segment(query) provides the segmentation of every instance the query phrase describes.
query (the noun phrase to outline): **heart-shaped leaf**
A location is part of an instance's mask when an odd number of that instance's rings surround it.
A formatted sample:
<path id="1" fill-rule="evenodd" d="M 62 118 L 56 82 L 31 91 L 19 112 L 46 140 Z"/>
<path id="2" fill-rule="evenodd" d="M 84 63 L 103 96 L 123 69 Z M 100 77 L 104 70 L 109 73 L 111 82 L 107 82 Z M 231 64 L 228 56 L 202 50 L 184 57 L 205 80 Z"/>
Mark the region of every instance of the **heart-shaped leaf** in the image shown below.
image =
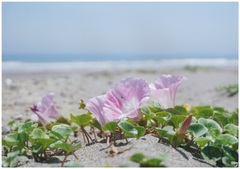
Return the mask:
<path id="1" fill-rule="evenodd" d="M 37 125 L 32 125 L 34 124 L 30 121 L 27 122 L 23 123 L 20 123 L 18 126 L 18 133 L 25 132 L 29 132 Z"/>
<path id="2" fill-rule="evenodd" d="M 141 153 L 137 153 L 133 155 L 130 157 L 130 160 L 135 162 L 140 163 L 145 159 L 145 155 Z"/>
<path id="3" fill-rule="evenodd" d="M 208 118 L 212 116 L 213 114 L 213 110 L 211 108 L 208 108 L 201 110 L 198 112 L 198 116 L 204 118 Z"/>
<path id="4" fill-rule="evenodd" d="M 181 106 L 177 105 L 179 106 L 175 106 L 174 109 L 178 110 L 179 114 L 182 115 L 187 115 L 188 113 L 185 107 Z"/>
<path id="5" fill-rule="evenodd" d="M 144 127 L 140 126 L 136 126 L 135 128 L 137 131 L 137 137 L 136 135 L 137 139 L 138 139 L 145 134 L 146 130 Z"/>
<path id="6" fill-rule="evenodd" d="M 60 148 L 67 152 L 67 154 L 73 151 L 77 150 L 81 148 L 81 144 L 74 145 L 67 143 L 57 143 L 56 145 L 55 143 L 55 148 Z"/>
<path id="7" fill-rule="evenodd" d="M 160 124 L 165 125 L 171 118 L 172 117 L 170 113 L 168 112 L 167 112 L 161 111 L 163 112 L 158 112 L 156 113 L 156 117 L 153 118 L 156 119 L 158 121 L 159 121 Z"/>
<path id="8" fill-rule="evenodd" d="M 190 124 L 190 126 L 189 126 L 187 131 L 193 134 L 194 137 L 197 138 L 205 134 L 208 130 L 205 126 L 199 123 L 192 123 L 194 124 Z"/>
<path id="9" fill-rule="evenodd" d="M 145 114 L 151 114 L 152 113 L 151 109 L 147 106 L 141 108 L 141 112 Z"/>
<path id="10" fill-rule="evenodd" d="M 162 137 L 166 136 L 167 132 L 172 131 L 173 131 L 173 127 L 171 126 L 167 126 L 163 128 L 155 128 L 155 132 L 156 130 L 157 132 L 158 133 L 160 137 Z"/>
<path id="11" fill-rule="evenodd" d="M 205 146 L 201 152 L 201 154 L 206 161 L 210 162 L 210 163 L 215 165 L 216 164 L 216 160 L 217 161 L 223 157 L 224 155 L 220 149 L 216 147 L 212 146 L 206 146 L 206 148 Z"/>
<path id="12" fill-rule="evenodd" d="M 226 124 L 228 125 L 224 126 L 224 130 L 228 132 L 230 134 L 235 135 L 233 136 L 238 136 L 238 126 L 237 126 L 233 124 Z"/>
<path id="13" fill-rule="evenodd" d="M 216 144 L 223 145 L 230 145 L 231 146 L 237 143 L 238 143 L 238 139 L 235 137 L 229 134 L 221 134 L 217 137 L 216 142 Z"/>
<path id="14" fill-rule="evenodd" d="M 138 135 L 136 134 L 138 134 L 138 130 L 130 123 L 125 121 L 118 123 L 118 125 L 122 130 L 128 134 Z"/>
<path id="15" fill-rule="evenodd" d="M 209 129 L 207 130 L 215 129 L 219 130 L 220 133 L 222 133 L 222 129 L 220 125 L 215 121 L 211 119 L 199 118 L 198 120 L 198 124 L 199 123 L 203 125 L 207 128 Z"/>
<path id="16" fill-rule="evenodd" d="M 209 139 L 205 137 L 197 137 L 199 138 L 195 138 L 194 141 L 195 142 L 201 147 L 204 147 L 208 142 L 209 144 L 210 139 Z"/>
<path id="17" fill-rule="evenodd" d="M 4 137 L 4 139 L 7 145 L 11 146 L 18 145 L 18 144 L 20 141 L 20 137 L 18 133 L 11 133 L 7 135 Z"/>
<path id="18" fill-rule="evenodd" d="M 65 138 L 70 136 L 71 135 L 75 134 L 74 133 L 72 129 L 69 125 L 65 124 L 57 124 L 59 125 L 55 125 L 52 127 L 52 131 L 59 133 L 61 136 Z"/>
<path id="19" fill-rule="evenodd" d="M 178 128 L 180 124 L 181 123 L 185 120 L 187 116 L 183 115 L 175 115 L 171 117 L 171 121 L 173 122 L 175 128 Z"/>
<path id="20" fill-rule="evenodd" d="M 109 122 L 105 124 L 102 128 L 102 130 L 107 131 L 107 130 L 111 132 L 115 132 L 117 125 L 117 123 L 115 122 Z"/>
<path id="21" fill-rule="evenodd" d="M 34 128 L 31 134 L 31 137 L 34 139 L 43 138 L 48 139 L 49 137 L 47 134 L 40 129 L 39 128 L 35 128 L 35 130 Z"/>
<path id="22" fill-rule="evenodd" d="M 92 118 L 91 114 L 90 114 L 86 113 L 88 114 L 83 114 L 75 116 L 74 117 L 71 113 L 70 116 L 71 121 L 81 126 L 85 126 L 89 124 L 92 119 Z"/>

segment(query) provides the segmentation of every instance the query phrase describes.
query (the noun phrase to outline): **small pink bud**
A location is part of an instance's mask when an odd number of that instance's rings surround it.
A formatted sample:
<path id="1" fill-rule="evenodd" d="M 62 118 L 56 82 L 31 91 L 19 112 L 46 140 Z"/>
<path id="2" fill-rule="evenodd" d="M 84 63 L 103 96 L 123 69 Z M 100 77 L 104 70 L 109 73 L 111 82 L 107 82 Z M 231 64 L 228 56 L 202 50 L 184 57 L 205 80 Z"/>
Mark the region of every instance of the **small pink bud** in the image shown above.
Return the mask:
<path id="1" fill-rule="evenodd" d="M 192 114 L 190 114 L 185 120 L 182 125 L 178 132 L 179 135 L 184 135 L 186 132 L 191 122 L 192 118 Z"/>
<path id="2" fill-rule="evenodd" d="M 29 108 L 34 112 L 39 111 L 37 108 L 37 105 L 33 105 L 33 106 Z"/>

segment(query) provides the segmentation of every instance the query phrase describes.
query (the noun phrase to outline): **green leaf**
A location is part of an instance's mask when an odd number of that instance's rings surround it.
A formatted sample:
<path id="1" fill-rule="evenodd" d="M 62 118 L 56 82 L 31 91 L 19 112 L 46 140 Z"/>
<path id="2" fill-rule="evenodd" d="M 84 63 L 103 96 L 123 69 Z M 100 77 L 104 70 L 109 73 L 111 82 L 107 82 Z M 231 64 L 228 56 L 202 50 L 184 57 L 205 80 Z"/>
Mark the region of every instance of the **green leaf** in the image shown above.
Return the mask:
<path id="1" fill-rule="evenodd" d="M 30 141 L 33 143 L 33 147 L 32 148 L 35 153 L 40 153 L 44 151 L 46 149 L 53 143 L 57 141 L 58 140 L 46 138 L 37 138 Z"/>
<path id="2" fill-rule="evenodd" d="M 27 121 L 29 122 L 21 123 L 18 125 L 18 133 L 25 132 L 30 132 L 31 131 L 33 127 L 33 123 L 31 121 Z"/>
<path id="3" fill-rule="evenodd" d="M 50 138 L 59 139 L 60 140 L 65 138 L 59 133 L 54 131 L 53 131 L 49 131 L 49 134 Z"/>
<path id="4" fill-rule="evenodd" d="M 230 160 L 235 161 L 239 160 L 238 159 L 238 152 L 235 150 L 236 151 L 232 150 L 233 149 L 227 146 L 222 146 L 222 149 L 226 157 L 227 156 Z"/>
<path id="5" fill-rule="evenodd" d="M 161 164 L 162 160 L 158 158 L 152 158 L 145 161 L 145 162 L 140 165 L 140 167 L 161 167 L 162 165 Z"/>
<path id="6" fill-rule="evenodd" d="M 137 139 L 138 139 L 145 134 L 146 130 L 144 127 L 140 126 L 136 126 L 135 128 L 137 131 L 137 137 L 136 135 Z"/>
<path id="7" fill-rule="evenodd" d="M 160 110 L 161 109 L 159 103 L 154 104 L 153 102 L 153 106 L 148 106 L 152 113 L 153 112 L 154 113 Z"/>
<path id="8" fill-rule="evenodd" d="M 92 119 L 92 118 L 91 114 L 90 114 L 86 113 L 88 114 L 83 114 L 75 116 L 74 117 L 71 113 L 70 116 L 71 121 L 81 126 L 84 126 L 89 125 L 89 124 Z"/>
<path id="9" fill-rule="evenodd" d="M 130 134 L 137 135 L 138 134 L 138 130 L 130 123 L 125 121 L 118 123 L 118 126 L 125 132 L 127 133 L 125 134 Z"/>
<path id="10" fill-rule="evenodd" d="M 170 113 L 168 112 L 163 112 L 165 111 L 161 112 L 157 112 L 156 114 L 156 117 L 153 118 L 160 122 L 160 124 L 165 125 L 171 118 L 172 117 Z"/>
<path id="11" fill-rule="evenodd" d="M 217 137 L 216 142 L 216 144 L 223 145 L 230 145 L 231 146 L 237 143 L 238 143 L 238 139 L 235 137 L 229 134 L 221 134 Z"/>
<path id="12" fill-rule="evenodd" d="M 141 112 L 143 113 L 146 120 L 150 120 L 150 119 L 154 118 L 155 114 L 155 112 L 154 114 L 148 106 L 143 107 L 141 108 Z"/>
<path id="13" fill-rule="evenodd" d="M 167 126 L 163 128 L 155 128 L 155 132 L 156 130 L 157 132 L 161 138 L 162 137 L 163 137 L 168 133 L 166 132 L 173 131 L 173 127 L 171 126 Z"/>
<path id="14" fill-rule="evenodd" d="M 151 114 L 152 113 L 150 108 L 147 106 L 141 108 L 141 112 L 145 114 Z"/>
<path id="15" fill-rule="evenodd" d="M 8 157 L 4 156 L 2 156 L 2 167 L 10 167 L 10 161 Z"/>
<path id="16" fill-rule="evenodd" d="M 145 155 L 141 153 L 137 153 L 133 155 L 130 157 L 131 162 L 132 161 L 135 162 L 140 163 L 145 159 Z"/>
<path id="17" fill-rule="evenodd" d="M 47 134 L 40 129 L 39 128 L 35 128 L 35 130 L 34 128 L 31 134 L 31 137 L 34 139 L 43 138 L 48 139 L 49 137 Z"/>
<path id="18" fill-rule="evenodd" d="M 214 120 L 222 126 L 222 127 L 226 125 L 227 123 L 228 125 L 228 119 L 226 117 L 222 112 L 214 111 L 213 120 Z"/>
<path id="19" fill-rule="evenodd" d="M 197 137 L 199 138 L 195 138 L 194 141 L 195 142 L 201 147 L 204 147 L 208 142 L 209 144 L 210 139 L 209 139 L 205 137 Z"/>
<path id="20" fill-rule="evenodd" d="M 67 143 L 57 143 L 56 145 L 55 143 L 55 148 L 60 148 L 67 152 L 67 154 L 73 151 L 77 150 L 81 148 L 81 144 L 74 145 Z"/>
<path id="21" fill-rule="evenodd" d="M 162 161 L 166 158 L 163 158 L 163 156 L 159 156 L 159 158 L 146 158 L 144 154 L 140 153 L 137 153 L 133 155 L 130 158 L 130 160 L 140 164 L 140 167 L 160 167 L 164 165 L 161 165 Z M 166 156 L 165 154 L 164 156 Z"/>
<path id="22" fill-rule="evenodd" d="M 27 133 L 23 132 L 21 133 L 19 133 L 20 141 L 22 144 L 23 144 L 28 141 L 29 135 Z"/>
<path id="23" fill-rule="evenodd" d="M 7 157 L 12 158 L 17 157 L 20 153 L 20 151 L 18 149 L 17 151 L 13 151 L 8 153 L 7 156 Z"/>
<path id="24" fill-rule="evenodd" d="M 176 129 L 177 128 L 178 128 L 180 124 L 181 123 L 185 120 L 187 116 L 183 115 L 175 115 L 171 117 L 171 121 L 172 121 Z"/>
<path id="25" fill-rule="evenodd" d="M 233 124 L 238 125 L 238 110 L 232 113 L 228 112 L 228 117 L 227 117 L 229 125 L 230 123 Z"/>
<path id="26" fill-rule="evenodd" d="M 225 109 L 222 107 L 213 107 L 213 110 L 216 111 L 220 112 L 221 113 L 225 112 Z"/>
<path id="27" fill-rule="evenodd" d="M 188 113 L 185 107 L 181 106 L 177 105 L 179 106 L 175 106 L 174 109 L 178 110 L 179 114 L 182 115 L 187 115 Z"/>
<path id="28" fill-rule="evenodd" d="M 117 125 L 117 123 L 115 122 L 109 122 L 105 124 L 102 128 L 102 130 L 107 131 L 107 130 L 111 132 L 115 132 Z"/>
<path id="29" fill-rule="evenodd" d="M 174 131 L 168 131 L 166 134 L 166 136 L 171 143 L 173 139 L 176 134 L 176 132 Z"/>
<path id="30" fill-rule="evenodd" d="M 97 129 L 102 130 L 102 128 L 100 124 L 95 117 L 93 120 L 92 118 L 92 122 L 91 120 L 90 124 L 92 127 L 96 127 Z"/>
<path id="31" fill-rule="evenodd" d="M 232 164 L 230 159 L 226 157 L 223 157 L 222 159 L 222 163 L 226 166 L 224 167 L 234 167 L 234 164 Z"/>
<path id="32" fill-rule="evenodd" d="M 212 139 L 210 140 L 214 140 L 221 134 L 219 130 L 215 128 L 216 129 L 210 129 L 208 132 Z"/>
<path id="33" fill-rule="evenodd" d="M 16 158 L 20 153 L 20 152 L 18 149 L 17 151 L 9 152 L 7 155 L 7 157 L 5 156 L 2 157 L 2 166 L 5 167 L 16 167 L 18 164 L 18 160 L 16 160 Z"/>
<path id="34" fill-rule="evenodd" d="M 72 130 L 71 126 L 70 126 L 66 124 L 57 124 L 59 125 L 54 125 L 51 130 L 58 133 L 63 137 L 65 138 L 69 137 L 69 136 L 74 134 L 73 130 Z"/>
<path id="35" fill-rule="evenodd" d="M 205 108 L 207 109 L 200 110 L 198 113 L 198 117 L 199 116 L 203 118 L 208 118 L 212 116 L 213 114 L 213 110 L 209 108 Z"/>
<path id="36" fill-rule="evenodd" d="M 199 118 L 198 121 L 198 123 L 202 124 L 207 128 L 209 129 L 207 130 L 215 129 L 219 130 L 220 133 L 222 133 L 222 129 L 220 125 L 215 121 L 211 119 L 209 119 Z"/>
<path id="37" fill-rule="evenodd" d="M 235 135 L 233 136 L 238 136 L 238 126 L 237 126 L 233 124 L 226 124 L 228 125 L 224 126 L 224 130 L 228 132 L 230 134 Z"/>
<path id="38" fill-rule="evenodd" d="M 203 148 L 201 152 L 201 154 L 206 161 L 210 162 L 210 163 L 215 165 L 217 163 L 215 162 L 222 158 L 224 154 L 221 152 L 219 148 L 212 146 L 207 146 Z"/>
<path id="39" fill-rule="evenodd" d="M 18 133 L 11 133 L 7 135 L 4 137 L 5 142 L 10 146 L 18 145 L 19 141 L 20 143 L 20 138 Z"/>
<path id="40" fill-rule="evenodd" d="M 42 153 L 44 149 L 43 150 L 43 146 L 39 143 L 34 142 L 34 143 L 31 148 L 31 151 L 34 153 Z"/>
<path id="41" fill-rule="evenodd" d="M 190 126 L 189 126 L 187 131 L 193 134 L 194 137 L 197 138 L 203 135 L 207 132 L 208 132 L 208 130 L 204 125 L 197 123 L 192 123 L 194 124 L 190 124 Z"/>

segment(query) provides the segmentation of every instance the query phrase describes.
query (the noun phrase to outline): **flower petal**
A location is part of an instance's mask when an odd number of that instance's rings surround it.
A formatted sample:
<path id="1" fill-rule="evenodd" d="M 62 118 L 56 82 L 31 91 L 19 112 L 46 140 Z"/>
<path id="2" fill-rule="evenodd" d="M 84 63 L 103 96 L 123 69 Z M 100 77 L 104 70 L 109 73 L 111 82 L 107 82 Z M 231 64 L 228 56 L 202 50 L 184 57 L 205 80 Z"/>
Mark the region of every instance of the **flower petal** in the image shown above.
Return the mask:
<path id="1" fill-rule="evenodd" d="M 41 102 L 40 103 L 39 102 L 37 106 L 38 110 L 50 118 L 57 119 L 60 115 L 58 111 L 56 109 L 54 105 L 53 99 L 54 97 L 54 93 L 50 92 L 48 95 L 43 97 Z"/>
<path id="2" fill-rule="evenodd" d="M 151 95 L 156 99 L 157 99 L 161 106 L 166 109 L 167 108 L 175 107 L 174 106 L 175 98 L 177 89 L 180 84 L 187 79 L 185 76 L 179 75 L 161 75 L 155 82 L 150 84 L 149 86 L 151 90 Z"/>
<path id="3" fill-rule="evenodd" d="M 133 78 L 127 78 L 122 80 L 113 87 L 112 90 L 107 93 L 107 100 L 105 105 L 104 112 L 106 116 L 109 120 L 119 120 L 125 117 L 128 117 L 134 119 L 139 119 L 141 116 L 137 110 L 139 109 L 141 105 L 149 99 L 150 91 L 148 84 L 146 81 L 139 78 L 131 77 Z"/>
<path id="4" fill-rule="evenodd" d="M 108 123 L 108 121 L 103 113 L 103 109 L 106 98 L 106 95 L 100 95 L 102 96 L 98 96 L 91 99 L 86 103 L 86 107 L 96 118 L 102 127 L 107 121 Z"/>
<path id="5" fill-rule="evenodd" d="M 33 112 L 37 115 L 38 119 L 43 126 L 46 126 L 50 124 L 51 123 L 51 119 L 44 114 L 40 112 L 36 111 L 37 112 Z"/>

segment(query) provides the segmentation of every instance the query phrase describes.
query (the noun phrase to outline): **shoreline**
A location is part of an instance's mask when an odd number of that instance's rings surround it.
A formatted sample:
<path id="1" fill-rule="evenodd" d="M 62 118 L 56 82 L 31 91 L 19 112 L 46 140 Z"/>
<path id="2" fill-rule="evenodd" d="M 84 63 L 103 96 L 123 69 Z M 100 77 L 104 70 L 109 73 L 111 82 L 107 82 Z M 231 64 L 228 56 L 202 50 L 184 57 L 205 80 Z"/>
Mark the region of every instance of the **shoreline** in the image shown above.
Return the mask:
<path id="1" fill-rule="evenodd" d="M 193 67 L 238 67 L 238 60 L 233 60 L 221 58 L 213 59 L 200 59 L 189 58 L 185 59 L 180 59 L 158 60 L 146 60 L 126 61 L 122 60 L 118 61 L 83 61 L 61 62 L 30 62 L 6 61 L 2 62 L 2 73 L 13 73 L 42 72 L 40 73 L 47 72 L 65 72 L 82 71 L 89 72 L 112 71 L 122 71 L 130 69 L 133 70 L 161 70 L 168 69 L 183 68 L 188 66 Z"/>

